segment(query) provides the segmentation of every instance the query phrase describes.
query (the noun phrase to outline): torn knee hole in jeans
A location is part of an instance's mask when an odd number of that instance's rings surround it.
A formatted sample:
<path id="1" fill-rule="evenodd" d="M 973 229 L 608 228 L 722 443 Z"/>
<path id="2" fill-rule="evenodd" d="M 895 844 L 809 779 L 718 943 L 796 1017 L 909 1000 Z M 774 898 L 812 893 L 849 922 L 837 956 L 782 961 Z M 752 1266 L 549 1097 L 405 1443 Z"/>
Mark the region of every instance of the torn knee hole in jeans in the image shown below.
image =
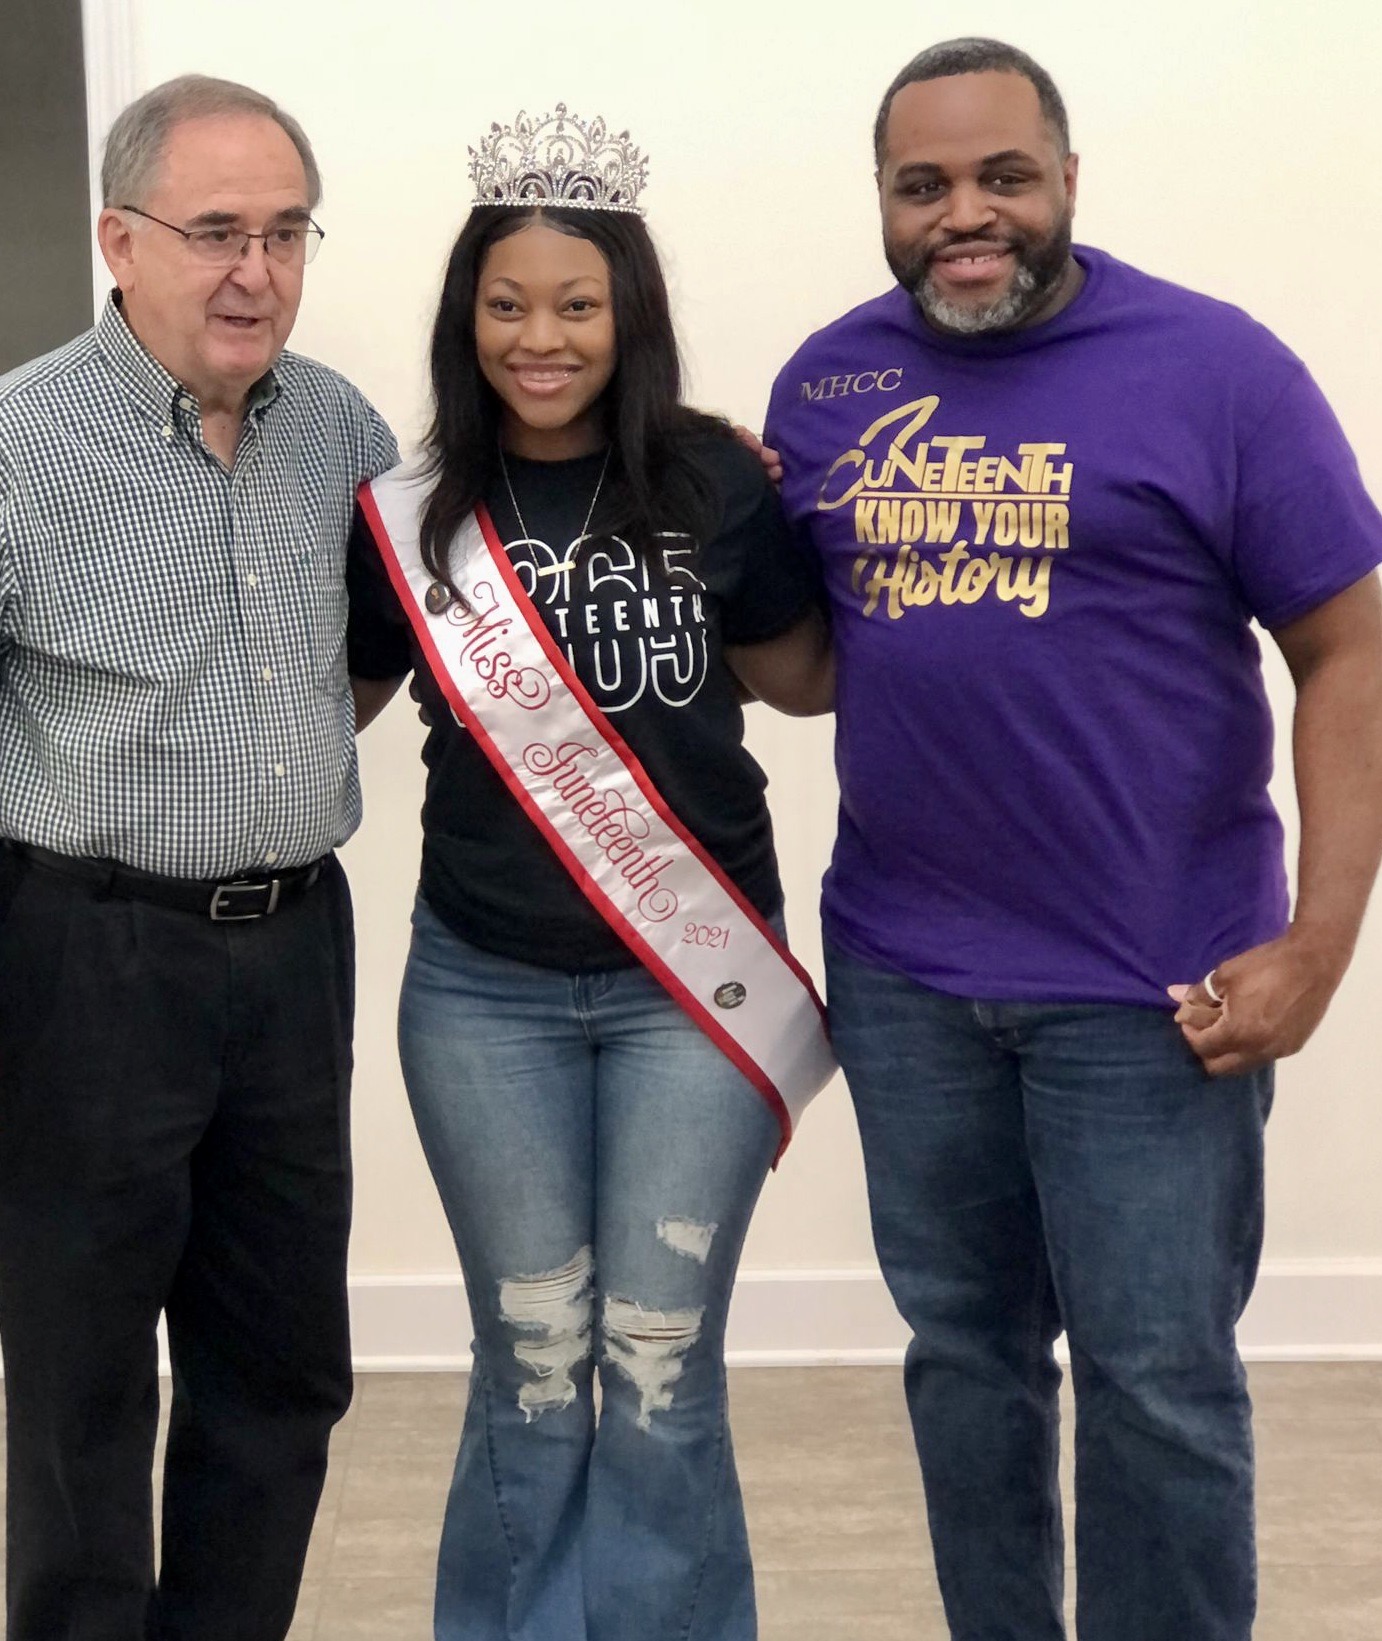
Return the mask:
<path id="1" fill-rule="evenodd" d="M 703 1266 L 707 1261 L 713 1239 L 718 1229 L 718 1223 L 703 1224 L 685 1217 L 667 1216 L 657 1222 L 657 1237 L 662 1243 L 675 1252 L 695 1260 Z"/>
<path id="2" fill-rule="evenodd" d="M 632 1383 L 639 1395 L 638 1429 L 651 1430 L 653 1412 L 667 1411 L 673 1404 L 673 1387 L 683 1374 L 683 1359 L 700 1337 L 704 1307 L 669 1310 L 646 1308 L 630 1299 L 608 1296 L 603 1305 L 604 1357 Z"/>
<path id="3" fill-rule="evenodd" d="M 519 1390 L 518 1405 L 530 1423 L 544 1412 L 558 1410 L 571 1404 L 578 1394 L 573 1370 L 590 1356 L 593 1312 L 593 1250 L 588 1246 L 581 1248 L 566 1265 L 549 1272 L 503 1279 L 498 1287 L 501 1316 L 519 1335 L 513 1347 L 516 1360 L 531 1373 Z"/>

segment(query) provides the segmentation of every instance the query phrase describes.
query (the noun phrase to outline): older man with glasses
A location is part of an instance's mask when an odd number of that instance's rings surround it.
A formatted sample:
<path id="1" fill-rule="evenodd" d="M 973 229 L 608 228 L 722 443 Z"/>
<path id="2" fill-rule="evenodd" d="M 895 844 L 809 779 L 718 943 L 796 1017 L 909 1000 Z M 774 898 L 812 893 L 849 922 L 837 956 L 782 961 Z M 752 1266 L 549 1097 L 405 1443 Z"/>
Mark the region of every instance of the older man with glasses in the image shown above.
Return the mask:
<path id="1" fill-rule="evenodd" d="M 156 88 L 121 114 L 107 140 L 98 242 L 117 286 L 93 330 L 0 381 L 0 1326 L 8 1420 L 8 1641 L 279 1641 L 289 1629 L 333 1427 L 351 1396 L 344 1267 L 349 1216 L 348 1121 L 353 954 L 348 890 L 332 852 L 358 824 L 360 800 L 344 659 L 343 555 L 356 484 L 397 462 L 393 436 L 357 391 L 325 367 L 283 352 L 321 231 L 312 220 L 321 185 L 309 142 L 295 121 L 249 88 L 193 76 Z M 151 1474 L 158 1406 L 156 1323 L 166 1315 L 173 1375 L 158 1578 L 154 1573 Z"/>

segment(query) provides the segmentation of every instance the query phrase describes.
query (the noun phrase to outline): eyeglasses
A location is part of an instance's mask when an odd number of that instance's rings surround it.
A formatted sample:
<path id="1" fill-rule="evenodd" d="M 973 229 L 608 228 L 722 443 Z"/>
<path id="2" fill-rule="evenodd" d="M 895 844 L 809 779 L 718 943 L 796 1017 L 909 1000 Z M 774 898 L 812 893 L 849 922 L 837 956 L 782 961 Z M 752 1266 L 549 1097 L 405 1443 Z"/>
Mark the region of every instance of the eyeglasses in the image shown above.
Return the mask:
<path id="1" fill-rule="evenodd" d="M 325 232 L 310 219 L 307 225 L 285 225 L 258 233 L 225 226 L 211 226 L 186 230 L 133 206 L 126 205 L 119 208 L 174 231 L 185 240 L 192 255 L 204 264 L 229 267 L 246 257 L 252 240 L 261 240 L 267 255 L 277 263 L 291 265 L 313 262 Z"/>

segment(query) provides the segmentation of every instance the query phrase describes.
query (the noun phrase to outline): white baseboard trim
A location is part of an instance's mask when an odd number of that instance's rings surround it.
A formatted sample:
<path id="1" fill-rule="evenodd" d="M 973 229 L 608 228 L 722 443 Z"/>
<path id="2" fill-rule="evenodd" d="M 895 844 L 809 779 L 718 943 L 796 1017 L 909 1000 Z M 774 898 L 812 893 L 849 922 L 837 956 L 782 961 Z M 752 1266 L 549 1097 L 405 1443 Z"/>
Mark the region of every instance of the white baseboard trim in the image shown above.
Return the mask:
<path id="1" fill-rule="evenodd" d="M 737 1286 L 728 1329 L 727 1358 L 735 1366 L 870 1365 L 900 1363 L 907 1337 L 877 1270 L 864 1269 L 743 1272 Z M 1382 1259 L 1283 1259 L 1264 1262 L 1254 1299 L 1240 1328 L 1240 1346 L 1248 1360 L 1382 1360 Z M 355 1360 L 360 1371 L 436 1371 L 465 1369 L 469 1364 L 469 1329 L 462 1286 L 458 1275 L 358 1276 L 350 1284 Z"/>
<path id="2" fill-rule="evenodd" d="M 863 1269 L 745 1271 L 737 1284 L 728 1330 L 727 1357 L 733 1366 L 859 1366 L 900 1364 L 907 1335 L 877 1270 Z M 1242 1355 L 1250 1361 L 1382 1360 L 1382 1259 L 1282 1259 L 1264 1262 L 1254 1297 L 1238 1333 Z M 350 1283 L 355 1368 L 362 1372 L 462 1371 L 470 1367 L 468 1319 L 461 1280 L 456 1274 L 355 1276 Z M 166 1346 L 160 1327 L 160 1366 L 167 1373 Z"/>

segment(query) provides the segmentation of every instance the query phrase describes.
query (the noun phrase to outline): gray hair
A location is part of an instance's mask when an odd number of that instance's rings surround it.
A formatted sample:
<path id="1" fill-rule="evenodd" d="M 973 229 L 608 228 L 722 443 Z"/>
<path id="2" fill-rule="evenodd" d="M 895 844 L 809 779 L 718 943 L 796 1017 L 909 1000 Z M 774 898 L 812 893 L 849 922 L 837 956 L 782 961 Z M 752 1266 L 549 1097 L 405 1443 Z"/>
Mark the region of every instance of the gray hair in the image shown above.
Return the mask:
<path id="1" fill-rule="evenodd" d="M 275 121 L 291 140 L 306 171 L 309 210 L 316 208 L 321 196 L 321 176 L 309 141 L 300 124 L 268 97 L 242 84 L 200 75 L 185 75 L 157 86 L 124 109 L 114 121 L 106 140 L 102 170 L 103 202 L 105 206 L 140 205 L 156 185 L 172 129 L 185 121 L 235 114 L 255 115 Z"/>
<path id="2" fill-rule="evenodd" d="M 895 95 L 910 84 L 967 74 L 997 71 L 1014 73 L 1028 80 L 1034 87 L 1042 114 L 1054 134 L 1062 159 L 1070 154 L 1069 122 L 1064 102 L 1051 76 L 1027 54 L 1004 42 L 982 37 L 964 37 L 936 44 L 923 51 L 902 69 L 885 92 L 874 125 L 875 164 L 882 166 L 888 119 Z"/>

